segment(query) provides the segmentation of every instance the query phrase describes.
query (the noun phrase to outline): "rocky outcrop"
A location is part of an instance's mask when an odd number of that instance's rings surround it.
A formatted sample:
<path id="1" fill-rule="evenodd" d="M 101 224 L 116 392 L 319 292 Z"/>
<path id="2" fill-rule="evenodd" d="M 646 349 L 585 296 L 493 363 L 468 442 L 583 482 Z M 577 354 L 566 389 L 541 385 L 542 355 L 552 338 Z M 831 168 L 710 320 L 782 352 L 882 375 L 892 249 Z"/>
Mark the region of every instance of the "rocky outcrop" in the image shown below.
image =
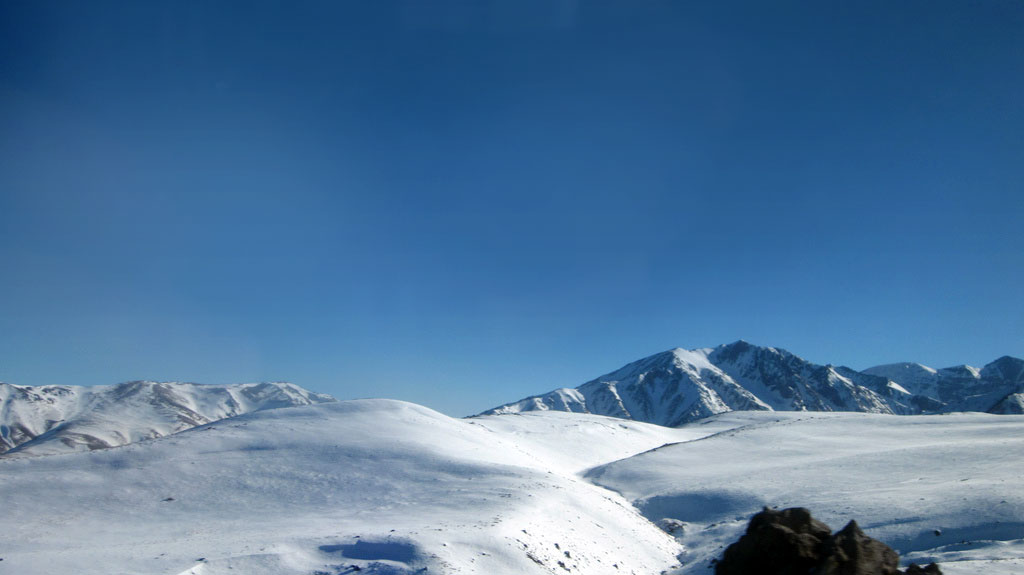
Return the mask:
<path id="1" fill-rule="evenodd" d="M 854 521 L 850 521 L 843 529 L 833 535 L 828 525 L 814 519 L 806 508 L 795 508 L 776 510 L 766 508 L 752 517 L 744 535 L 726 549 L 721 560 L 716 563 L 715 575 L 747 575 L 751 573 L 772 575 L 942 575 L 937 565 L 933 564 L 923 568 L 914 563 L 904 572 L 899 570 L 899 558 L 896 552 L 883 543 L 865 535 Z"/>

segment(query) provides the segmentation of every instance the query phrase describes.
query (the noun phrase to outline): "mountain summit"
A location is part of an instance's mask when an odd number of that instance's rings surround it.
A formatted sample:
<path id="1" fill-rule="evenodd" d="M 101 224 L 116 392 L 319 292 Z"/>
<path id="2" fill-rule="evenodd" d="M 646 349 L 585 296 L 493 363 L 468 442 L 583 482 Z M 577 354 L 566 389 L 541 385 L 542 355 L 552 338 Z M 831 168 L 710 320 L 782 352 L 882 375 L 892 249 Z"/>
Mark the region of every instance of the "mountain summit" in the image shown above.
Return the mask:
<path id="1" fill-rule="evenodd" d="M 670 426 L 676 426 L 719 413 L 736 410 L 818 411 L 849 411 L 898 414 L 913 414 L 958 411 L 989 411 L 995 413 L 1020 413 L 1024 408 L 1024 361 L 1006 356 L 980 369 L 964 366 L 939 370 L 911 363 L 882 366 L 859 372 L 850 368 L 814 364 L 780 348 L 756 346 L 742 340 L 712 348 L 689 350 L 677 348 L 641 359 L 572 389 L 563 388 L 488 410 L 483 414 L 503 414 L 542 410 L 557 410 L 600 414 Z"/>

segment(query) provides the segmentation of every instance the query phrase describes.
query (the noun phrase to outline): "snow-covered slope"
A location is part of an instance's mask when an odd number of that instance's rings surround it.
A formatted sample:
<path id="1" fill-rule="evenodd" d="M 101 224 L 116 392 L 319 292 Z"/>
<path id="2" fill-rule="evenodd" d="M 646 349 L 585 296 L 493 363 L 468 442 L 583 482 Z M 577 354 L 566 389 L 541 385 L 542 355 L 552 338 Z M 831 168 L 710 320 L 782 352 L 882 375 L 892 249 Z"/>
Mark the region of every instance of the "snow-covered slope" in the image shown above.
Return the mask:
<path id="1" fill-rule="evenodd" d="M 166 435 L 225 418 L 261 410 L 335 401 L 331 396 L 310 392 L 289 383 L 260 383 L 219 386 L 184 383 L 163 383 L 139 381 L 115 385 L 89 387 L 67 386 L 17 386 L 0 382 L 0 453 L 8 456 L 53 454 L 110 447 Z"/>
<path id="2" fill-rule="evenodd" d="M 455 420 L 414 404 L 386 400 L 360 400 L 257 412 L 153 440 L 107 449 L 49 457 L 0 459 L 0 505 L 5 517 L 0 571 L 28 575 L 71 573 L 82 575 L 308 575 L 440 573 L 494 575 L 701 573 L 762 505 L 801 505 L 835 526 L 856 518 L 869 534 L 900 549 L 913 561 L 940 560 L 947 575 L 1020 573 L 1024 567 L 1024 487 L 1024 416 L 954 415 L 911 418 L 865 414 L 736 412 L 718 415 L 674 429 L 601 416 L 553 411 Z M 654 526 L 647 518 L 674 518 L 675 538 Z"/>
<path id="3" fill-rule="evenodd" d="M 917 363 L 907 362 L 877 366 L 867 369 L 864 373 L 885 378 L 898 384 L 909 393 L 924 395 L 932 397 L 938 397 L 938 383 L 939 377 L 937 370 Z"/>
<path id="4" fill-rule="evenodd" d="M 1024 414 L 1024 393 L 1013 393 L 1008 395 L 998 402 L 994 407 L 989 410 L 990 413 L 999 414 Z"/>
<path id="5" fill-rule="evenodd" d="M 894 364 L 860 372 L 845 367 L 813 364 L 783 349 L 756 346 L 740 341 L 714 348 L 692 350 L 674 349 L 639 360 L 573 389 L 561 389 L 490 409 L 486 414 L 503 414 L 542 410 L 558 410 L 600 414 L 673 426 L 733 410 L 828 411 L 909 414 L 967 411 L 1015 412 L 1016 404 L 1010 394 L 1024 392 L 1024 361 L 1006 356 L 980 370 L 965 367 L 936 370 L 916 364 Z"/>
<path id="6" fill-rule="evenodd" d="M 358 400 L 252 413 L 162 438 L 109 449 L 51 457 L 0 459 L 0 509 L 4 510 L 3 572 L 27 575 L 62 573 L 93 574 L 300 575 L 354 573 L 399 575 L 409 573 L 549 574 L 554 572 L 589 574 L 657 573 L 674 563 L 679 544 L 638 515 L 633 507 L 613 493 L 589 484 L 573 472 L 670 442 L 696 438 L 721 429 L 674 430 L 602 417 L 562 413 L 496 418 L 453 419 L 419 406 L 391 400 Z"/>
<path id="7" fill-rule="evenodd" d="M 671 445 L 590 470 L 586 477 L 627 497 L 650 519 L 672 518 L 685 524 L 677 533 L 687 552 L 681 574 L 708 573 L 708 563 L 741 534 L 752 513 L 764 506 L 802 506 L 836 529 L 854 518 L 867 533 L 899 550 L 905 563 L 938 561 L 947 575 L 1024 573 L 1024 417 L 981 414 L 928 415 L 910 418 L 858 413 L 734 413 L 705 420 L 732 429 L 700 440 Z"/>

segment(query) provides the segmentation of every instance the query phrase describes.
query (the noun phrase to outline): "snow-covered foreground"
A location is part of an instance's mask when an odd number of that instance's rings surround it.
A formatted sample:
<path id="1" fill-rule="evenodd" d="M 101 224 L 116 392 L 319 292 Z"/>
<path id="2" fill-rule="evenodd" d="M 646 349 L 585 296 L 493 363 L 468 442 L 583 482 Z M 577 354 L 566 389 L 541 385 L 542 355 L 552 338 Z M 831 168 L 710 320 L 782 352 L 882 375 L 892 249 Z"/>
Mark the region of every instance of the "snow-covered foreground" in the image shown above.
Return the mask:
<path id="1" fill-rule="evenodd" d="M 45 457 L 0 460 L 0 500 L 4 529 L 0 572 L 22 574 L 279 574 L 348 573 L 356 565 L 365 573 L 418 573 L 549 573 L 561 563 L 574 573 L 656 573 L 672 562 L 678 546 L 615 494 L 588 484 L 572 472 L 672 441 L 695 437 L 693 432 L 593 416 L 566 414 L 457 420 L 412 404 L 385 400 L 365 400 L 267 411 L 231 419 L 156 440 L 106 450 Z"/>
<path id="2" fill-rule="evenodd" d="M 981 414 L 957 414 L 926 416 L 898 416 L 856 413 L 736 413 L 715 417 L 717 425 L 735 424 L 733 429 L 697 441 L 671 445 L 588 471 L 587 479 L 623 494 L 653 521 L 665 516 L 687 522 L 679 538 L 688 551 L 680 573 L 706 573 L 708 563 L 741 534 L 752 512 L 764 506 L 802 506 L 836 530 L 854 518 L 867 534 L 896 548 L 904 563 L 938 561 L 947 575 L 983 573 L 1023 573 L 1024 562 L 1024 417 Z"/>
<path id="3" fill-rule="evenodd" d="M 0 574 L 326 574 L 359 573 L 602 574 L 656 574 L 674 566 L 686 546 L 681 573 L 707 573 L 707 560 L 738 535 L 748 517 L 765 505 L 804 505 L 835 528 L 855 517 L 868 532 L 920 560 L 934 555 L 951 574 L 981 571 L 977 560 L 996 559 L 994 574 L 1021 570 L 1024 505 L 1024 417 L 980 415 L 902 417 L 859 414 L 730 413 L 676 429 L 592 415 L 546 412 L 456 420 L 413 404 L 384 400 L 362 400 L 258 412 L 159 439 L 87 453 L 0 460 L 0 501 L 4 529 Z M 632 506 L 634 500 L 650 518 L 672 517 L 689 522 L 679 541 L 657 528 Z"/>

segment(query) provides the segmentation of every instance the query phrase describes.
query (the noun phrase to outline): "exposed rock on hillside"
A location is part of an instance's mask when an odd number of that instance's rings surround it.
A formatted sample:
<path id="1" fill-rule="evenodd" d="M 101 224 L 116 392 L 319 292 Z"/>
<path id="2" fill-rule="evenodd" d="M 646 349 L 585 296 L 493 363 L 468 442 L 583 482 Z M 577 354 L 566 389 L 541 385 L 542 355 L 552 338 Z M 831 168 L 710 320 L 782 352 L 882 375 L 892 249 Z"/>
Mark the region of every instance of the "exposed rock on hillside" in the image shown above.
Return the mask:
<path id="1" fill-rule="evenodd" d="M 842 530 L 833 535 L 827 525 L 813 518 L 808 510 L 803 508 L 792 508 L 779 511 L 766 508 L 752 518 L 745 533 L 738 541 L 727 548 L 721 560 L 716 565 L 715 575 L 746 575 L 752 573 L 767 575 L 913 575 L 917 574 L 942 575 L 935 563 L 923 568 L 913 563 L 905 572 L 898 569 L 899 558 L 896 552 L 883 543 L 865 535 L 854 521 L 850 521 Z"/>

